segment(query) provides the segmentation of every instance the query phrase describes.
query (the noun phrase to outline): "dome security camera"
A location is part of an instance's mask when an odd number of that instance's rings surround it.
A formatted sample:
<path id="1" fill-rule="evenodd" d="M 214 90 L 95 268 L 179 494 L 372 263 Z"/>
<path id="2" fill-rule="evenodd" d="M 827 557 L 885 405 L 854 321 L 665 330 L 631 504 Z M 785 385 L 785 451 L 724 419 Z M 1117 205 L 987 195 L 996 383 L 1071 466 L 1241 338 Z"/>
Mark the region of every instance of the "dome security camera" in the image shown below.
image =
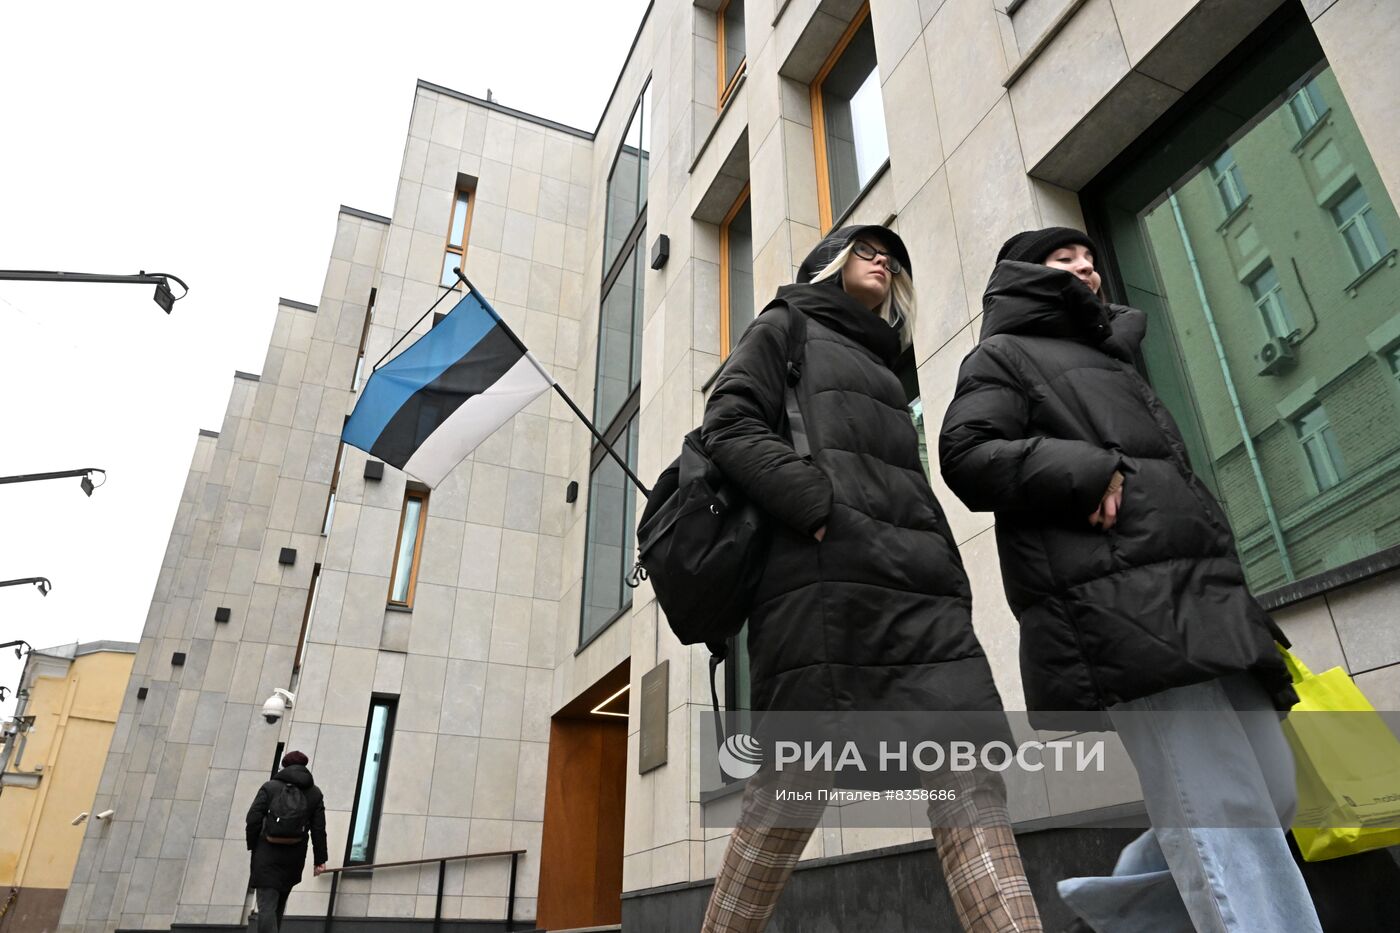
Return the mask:
<path id="1" fill-rule="evenodd" d="M 278 722 L 287 710 L 291 709 L 295 700 L 295 694 L 281 688 L 275 688 L 272 696 L 265 701 L 262 707 L 262 716 L 270 725 Z"/>

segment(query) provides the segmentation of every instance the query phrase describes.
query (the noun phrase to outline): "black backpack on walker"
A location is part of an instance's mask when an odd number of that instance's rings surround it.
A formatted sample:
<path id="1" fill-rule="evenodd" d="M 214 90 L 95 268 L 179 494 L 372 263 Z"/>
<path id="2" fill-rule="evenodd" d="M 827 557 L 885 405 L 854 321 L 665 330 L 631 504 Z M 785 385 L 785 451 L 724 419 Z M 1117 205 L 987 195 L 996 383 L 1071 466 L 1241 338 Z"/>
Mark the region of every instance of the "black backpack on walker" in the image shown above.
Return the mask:
<path id="1" fill-rule="evenodd" d="M 627 582 L 633 586 L 648 578 L 672 631 L 683 645 L 704 643 L 711 652 L 711 693 L 718 707 L 713 670 L 727 654 L 727 641 L 738 634 L 748 616 L 767 557 L 771 518 L 730 480 L 708 454 L 698 428 L 685 435 L 680 456 L 663 470 L 651 492 L 637 529 L 638 559 Z M 811 455 L 795 391 L 801 375 L 801 359 L 806 336 L 806 315 L 788 305 L 790 317 L 787 353 L 787 383 L 785 398 L 788 432 L 799 455 Z"/>

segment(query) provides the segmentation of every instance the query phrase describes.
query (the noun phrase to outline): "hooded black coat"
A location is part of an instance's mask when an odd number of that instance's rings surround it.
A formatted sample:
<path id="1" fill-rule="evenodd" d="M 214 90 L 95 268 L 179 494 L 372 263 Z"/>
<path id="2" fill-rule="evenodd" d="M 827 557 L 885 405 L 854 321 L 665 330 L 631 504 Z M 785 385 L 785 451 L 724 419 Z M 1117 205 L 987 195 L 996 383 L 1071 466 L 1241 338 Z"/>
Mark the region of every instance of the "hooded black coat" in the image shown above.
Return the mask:
<path id="1" fill-rule="evenodd" d="M 746 331 L 716 381 L 703 418 L 702 438 L 715 463 L 776 521 L 770 553 L 749 620 L 752 705 L 755 710 L 1001 710 L 1001 702 L 970 620 L 970 589 L 957 549 L 921 466 L 917 438 L 900 381 L 891 369 L 901 350 L 898 332 L 833 283 L 786 285 Z M 796 389 L 813 458 L 800 458 L 784 434 L 788 331 L 794 314 L 805 314 L 807 335 Z M 849 227 L 828 237 L 803 269 L 833 253 L 834 241 L 851 235 Z M 813 533 L 825 525 L 822 543 Z"/>
<path id="2" fill-rule="evenodd" d="M 996 532 L 1006 596 L 1021 625 L 1021 669 L 1027 705 L 1032 710 L 1092 710 L 1244 670 L 1253 671 L 1283 710 L 1297 701 L 1273 641 L 1287 641 L 1247 589 L 1231 531 L 1219 504 L 1191 470 L 1178 426 L 1138 370 L 1146 317 L 1138 310 L 1104 304 L 1068 271 L 1005 260 L 997 264 L 986 291 L 980 344 L 964 359 L 939 441 L 941 470 L 949 486 L 971 509 L 996 512 Z M 1116 469 L 1126 477 L 1116 526 L 1104 532 L 1089 523 Z"/>
<path id="3" fill-rule="evenodd" d="M 284 782 L 298 786 L 306 798 L 310 815 L 309 840 L 314 850 L 315 865 L 325 864 L 328 858 L 323 793 L 315 784 L 310 772 L 305 765 L 292 765 L 279 771 L 274 778 L 261 786 L 246 816 L 246 839 L 251 855 L 250 887 L 289 890 L 302 880 L 309 842 L 305 838 L 298 844 L 276 844 L 268 842 L 263 836 L 263 820 L 274 797 L 282 792 Z"/>

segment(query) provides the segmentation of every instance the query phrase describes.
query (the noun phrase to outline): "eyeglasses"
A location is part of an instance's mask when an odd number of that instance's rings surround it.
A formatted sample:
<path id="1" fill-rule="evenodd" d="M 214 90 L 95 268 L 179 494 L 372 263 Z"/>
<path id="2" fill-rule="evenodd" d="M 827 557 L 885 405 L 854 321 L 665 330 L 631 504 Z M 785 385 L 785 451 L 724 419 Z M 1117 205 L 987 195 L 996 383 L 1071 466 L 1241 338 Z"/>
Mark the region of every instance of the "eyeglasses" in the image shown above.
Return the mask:
<path id="1" fill-rule="evenodd" d="M 856 240 L 852 246 L 852 252 L 858 257 L 867 261 L 874 261 L 877 256 L 884 256 L 886 260 L 886 268 L 892 274 L 897 275 L 903 271 L 903 266 L 890 252 L 879 249 L 861 240 Z"/>

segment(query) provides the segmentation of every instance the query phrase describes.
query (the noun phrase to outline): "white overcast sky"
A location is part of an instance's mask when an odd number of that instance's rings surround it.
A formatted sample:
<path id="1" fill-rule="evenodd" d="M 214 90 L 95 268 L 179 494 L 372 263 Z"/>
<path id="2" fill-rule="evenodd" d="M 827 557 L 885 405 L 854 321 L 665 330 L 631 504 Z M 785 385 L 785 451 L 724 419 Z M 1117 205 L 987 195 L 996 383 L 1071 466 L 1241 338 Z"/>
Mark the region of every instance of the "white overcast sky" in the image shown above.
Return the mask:
<path id="1" fill-rule="evenodd" d="M 0 486 L 0 580 L 46 575 L 55 587 L 45 599 L 31 586 L 0 588 L 0 642 L 22 637 L 37 648 L 98 639 L 139 640 L 199 428 L 219 430 L 234 370 L 260 372 L 279 296 L 318 303 L 339 204 L 390 215 L 417 78 L 483 97 L 489 86 L 500 103 L 590 131 L 595 127 L 645 11 L 647 0 L 460 2 L 209 4 L 80 2 L 8 4 L 0 47 L 0 268 L 123 273 L 167 271 L 188 281 L 192 292 L 167 316 L 152 302 L 150 286 L 0 283 L 0 476 L 95 466 L 108 470 L 108 483 L 88 500 L 76 479 Z M 9 650 L 0 651 L 0 686 L 15 687 L 21 665 Z"/>

